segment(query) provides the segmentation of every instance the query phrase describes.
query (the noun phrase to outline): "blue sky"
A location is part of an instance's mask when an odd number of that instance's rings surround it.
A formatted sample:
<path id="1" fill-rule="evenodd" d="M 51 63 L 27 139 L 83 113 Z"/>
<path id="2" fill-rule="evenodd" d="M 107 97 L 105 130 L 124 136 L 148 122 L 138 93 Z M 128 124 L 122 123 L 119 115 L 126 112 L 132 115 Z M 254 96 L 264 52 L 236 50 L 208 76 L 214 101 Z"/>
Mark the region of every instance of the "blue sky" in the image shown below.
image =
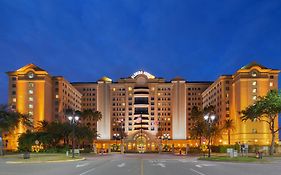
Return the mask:
<path id="1" fill-rule="evenodd" d="M 178 0 L 41 0 L 0 0 L 0 103 L 7 103 L 7 77 L 4 72 L 17 69 L 25 64 L 34 63 L 47 70 L 53 75 L 63 75 L 70 81 L 95 81 L 102 76 L 106 75 L 115 80 L 119 78 L 128 76 L 139 69 L 143 69 L 157 76 L 169 79 L 179 75 L 188 80 L 215 80 L 220 74 L 231 74 L 244 65 L 252 61 L 256 61 L 268 67 L 281 69 L 281 0 L 230 0 L 224 1 Z"/>

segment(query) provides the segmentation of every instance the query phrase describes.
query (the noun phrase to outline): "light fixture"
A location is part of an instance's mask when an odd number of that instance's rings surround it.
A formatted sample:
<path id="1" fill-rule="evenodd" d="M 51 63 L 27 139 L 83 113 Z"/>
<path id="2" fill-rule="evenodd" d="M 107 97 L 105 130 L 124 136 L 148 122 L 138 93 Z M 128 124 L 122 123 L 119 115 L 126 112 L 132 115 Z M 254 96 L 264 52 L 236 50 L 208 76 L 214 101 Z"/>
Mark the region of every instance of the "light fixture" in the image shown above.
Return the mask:
<path id="1" fill-rule="evenodd" d="M 74 117 L 76 122 L 77 121 L 79 120 L 79 116 L 76 116 Z"/>
<path id="2" fill-rule="evenodd" d="M 207 115 L 205 115 L 204 118 L 204 120 L 208 120 L 209 116 Z"/>
<path id="3" fill-rule="evenodd" d="M 215 115 L 211 115 L 210 117 L 212 121 L 215 119 Z"/>
<path id="4" fill-rule="evenodd" d="M 72 116 L 68 116 L 68 120 L 70 121 L 74 118 Z"/>

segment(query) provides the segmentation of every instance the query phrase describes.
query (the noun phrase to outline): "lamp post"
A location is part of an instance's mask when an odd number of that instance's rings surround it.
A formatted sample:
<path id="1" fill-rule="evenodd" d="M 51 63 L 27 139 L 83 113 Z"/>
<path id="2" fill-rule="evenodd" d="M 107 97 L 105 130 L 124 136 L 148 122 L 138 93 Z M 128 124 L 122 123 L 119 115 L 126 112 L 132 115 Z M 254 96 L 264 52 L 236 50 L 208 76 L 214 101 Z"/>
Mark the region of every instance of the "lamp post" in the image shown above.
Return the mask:
<path id="1" fill-rule="evenodd" d="M 74 144 L 75 130 L 75 124 L 78 123 L 79 119 L 79 116 L 75 115 L 69 115 L 68 117 L 68 121 L 69 119 L 71 126 L 72 124 L 72 132 L 73 130 L 72 135 L 72 158 L 74 158 Z"/>
<path id="2" fill-rule="evenodd" d="M 165 132 L 162 137 L 163 140 L 166 140 L 165 148 L 166 148 L 165 150 L 167 151 L 167 146 L 168 141 L 170 138 L 170 134 L 168 133 L 166 134 Z"/>
<path id="3" fill-rule="evenodd" d="M 115 148 L 117 152 L 117 138 L 119 137 L 119 133 L 114 133 L 113 135 L 115 139 Z"/>
<path id="4" fill-rule="evenodd" d="M 212 156 L 211 155 L 211 150 L 210 146 L 211 138 L 211 132 L 210 134 L 211 130 L 210 132 L 211 126 L 213 123 L 216 117 L 216 116 L 212 114 L 213 115 L 208 114 L 204 116 L 204 120 L 207 122 L 208 126 L 208 132 L 209 136 L 208 141 L 209 139 L 208 144 L 208 157 Z"/>

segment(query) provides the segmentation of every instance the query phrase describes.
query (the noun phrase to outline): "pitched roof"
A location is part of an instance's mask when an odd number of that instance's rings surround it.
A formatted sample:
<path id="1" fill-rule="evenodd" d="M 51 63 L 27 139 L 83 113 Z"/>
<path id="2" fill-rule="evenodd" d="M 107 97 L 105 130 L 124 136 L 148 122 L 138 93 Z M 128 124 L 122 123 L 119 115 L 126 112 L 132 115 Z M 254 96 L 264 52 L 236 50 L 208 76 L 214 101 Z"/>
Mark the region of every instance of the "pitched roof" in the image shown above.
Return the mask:
<path id="1" fill-rule="evenodd" d="M 45 70 L 39 67 L 32 63 L 28 64 L 17 70 L 18 71 L 25 71 L 27 69 L 33 69 L 35 71 L 45 71 Z"/>
<path id="2" fill-rule="evenodd" d="M 257 63 L 258 62 L 251 62 L 251 63 L 242 67 L 241 69 L 250 69 L 255 66 L 257 66 L 261 68 L 262 69 L 268 69 L 268 68 L 262 65 Z"/>

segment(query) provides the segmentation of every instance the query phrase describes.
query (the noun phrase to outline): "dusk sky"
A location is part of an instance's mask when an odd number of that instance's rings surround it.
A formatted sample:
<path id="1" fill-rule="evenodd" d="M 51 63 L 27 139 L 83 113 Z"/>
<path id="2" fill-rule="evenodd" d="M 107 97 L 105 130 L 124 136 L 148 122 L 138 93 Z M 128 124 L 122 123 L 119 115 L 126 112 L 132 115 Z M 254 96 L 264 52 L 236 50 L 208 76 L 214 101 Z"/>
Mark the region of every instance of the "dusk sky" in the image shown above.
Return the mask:
<path id="1" fill-rule="evenodd" d="M 145 70 L 158 77 L 163 77 L 168 80 L 176 76 L 180 76 L 188 80 L 202 81 L 207 80 L 215 80 L 220 74 L 231 74 L 244 65 L 254 61 L 274 69 L 281 69 L 281 0 L 234 0 L 230 1 L 172 0 L 43 0 L 0 0 L 0 103 L 7 103 L 7 86 L 8 80 L 5 72 L 15 70 L 29 63 L 33 63 L 46 70 L 52 75 L 61 75 L 70 81 L 95 81 L 105 75 L 115 80 L 121 77 L 127 77 L 139 69 Z"/>

